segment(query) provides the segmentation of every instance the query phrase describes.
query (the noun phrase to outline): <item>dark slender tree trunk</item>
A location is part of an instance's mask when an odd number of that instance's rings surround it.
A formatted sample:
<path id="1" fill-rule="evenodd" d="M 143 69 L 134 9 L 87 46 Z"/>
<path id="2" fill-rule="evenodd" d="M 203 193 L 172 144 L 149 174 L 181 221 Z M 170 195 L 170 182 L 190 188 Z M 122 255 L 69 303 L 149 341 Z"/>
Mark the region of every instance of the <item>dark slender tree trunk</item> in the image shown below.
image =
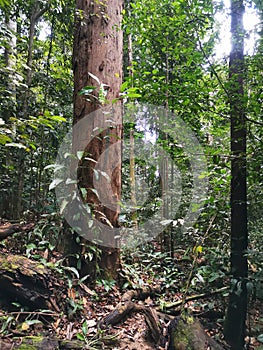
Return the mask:
<path id="1" fill-rule="evenodd" d="M 25 74 L 25 78 L 26 88 L 23 95 L 21 96 L 22 102 L 22 107 L 20 111 L 18 110 L 22 117 L 22 118 L 27 119 L 29 115 L 29 110 L 30 90 L 32 82 L 33 72 L 33 57 L 34 41 L 35 31 L 36 25 L 41 16 L 47 11 L 47 6 L 40 10 L 40 2 L 37 0 L 33 2 L 31 12 L 30 19 L 28 43 L 27 62 L 27 68 Z M 13 215 L 15 219 L 20 219 L 21 215 L 23 211 L 23 193 L 24 189 L 25 173 L 27 166 L 26 162 L 26 158 L 24 150 L 18 151 L 17 172 L 17 186 L 14 193 L 13 200 Z"/>
<path id="2" fill-rule="evenodd" d="M 33 57 L 34 41 L 36 25 L 39 20 L 47 10 L 49 5 L 45 6 L 42 10 L 40 7 L 41 2 L 37 0 L 35 0 L 32 4 L 31 12 L 30 17 L 30 21 L 28 35 L 28 44 L 27 61 L 26 63 L 27 67 L 25 77 L 26 89 L 22 98 L 23 104 L 22 114 L 24 118 L 27 118 L 29 113 L 28 109 L 28 105 L 30 96 L 30 88 L 32 83 L 33 73 Z"/>
<path id="3" fill-rule="evenodd" d="M 14 72 L 16 68 L 16 55 L 17 33 L 17 26 L 16 19 L 14 14 L 7 11 L 5 18 L 6 27 L 10 32 L 8 38 L 8 42 L 5 48 L 5 62 L 8 74 L 6 86 L 10 93 L 11 91 L 12 104 L 9 103 L 8 107 L 1 111 L 1 116 L 2 115 L 6 123 L 8 123 L 10 117 L 15 115 L 17 102 L 16 99 L 16 86 L 14 82 Z M 14 219 L 12 195 L 13 186 L 8 186 L 10 187 L 1 189 L 0 196 L 0 216 L 5 218 Z M 6 155 L 5 157 L 1 157 L 0 163 L 1 175 L 2 180 L 6 175 L 6 169 L 14 164 L 14 160 L 12 156 L 11 157 Z"/>
<path id="4" fill-rule="evenodd" d="M 231 131 L 231 152 L 232 156 L 231 169 L 231 266 L 232 288 L 230 295 L 225 325 L 225 337 L 233 350 L 240 350 L 244 347 L 245 327 L 247 309 L 247 278 L 248 270 L 246 253 L 248 241 L 247 218 L 247 196 L 246 173 L 246 134 L 245 111 L 244 76 L 245 71 L 244 64 L 244 34 L 243 23 L 244 5 L 242 0 L 232 0 L 231 5 L 231 18 L 232 50 L 230 55 L 229 74 L 229 79 L 230 87 L 229 91 L 230 105 Z"/>

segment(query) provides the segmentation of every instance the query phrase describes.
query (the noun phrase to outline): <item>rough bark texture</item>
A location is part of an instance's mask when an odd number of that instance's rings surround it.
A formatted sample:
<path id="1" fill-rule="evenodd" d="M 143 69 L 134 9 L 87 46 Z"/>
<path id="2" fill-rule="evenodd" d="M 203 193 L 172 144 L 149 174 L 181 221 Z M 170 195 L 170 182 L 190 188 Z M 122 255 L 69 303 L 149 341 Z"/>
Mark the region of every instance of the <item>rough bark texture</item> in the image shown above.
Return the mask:
<path id="1" fill-rule="evenodd" d="M 134 304 L 133 299 L 142 300 L 146 299 L 148 296 L 152 296 L 161 291 L 159 287 L 152 288 L 150 287 L 143 287 L 145 288 L 134 290 L 130 290 L 123 294 L 123 295 L 120 302 L 113 311 L 109 314 L 101 321 L 101 325 L 105 324 L 106 325 L 110 325 L 108 324 L 114 325 L 118 323 L 131 313 L 134 308 Z"/>
<path id="2" fill-rule="evenodd" d="M 229 91 L 230 105 L 231 131 L 231 149 L 232 153 L 231 172 L 231 273 L 233 280 L 233 289 L 230 295 L 225 327 L 225 336 L 230 345 L 233 350 L 239 350 L 243 348 L 244 344 L 246 315 L 247 311 L 247 290 L 246 286 L 248 269 L 246 252 L 248 243 L 247 216 L 247 196 L 246 173 L 246 134 L 245 111 L 244 78 L 245 71 L 244 64 L 244 34 L 243 23 L 244 5 L 242 0 L 232 0 L 231 5 L 231 18 L 232 50 L 230 55 L 229 74 L 230 87 Z"/>
<path id="3" fill-rule="evenodd" d="M 33 223 L 23 225 L 19 224 L 12 224 L 8 222 L 1 224 L 0 225 L 0 241 L 4 240 L 5 239 L 15 233 L 20 232 L 24 232 L 28 231 L 32 229 L 34 225 Z"/>
<path id="4" fill-rule="evenodd" d="M 206 334 L 200 322 L 196 319 L 190 318 L 186 321 L 179 316 L 175 318 L 171 322 L 169 326 L 169 330 L 170 338 L 168 350 L 199 350 L 203 349 L 220 350 L 224 348 Z"/>
<path id="5" fill-rule="evenodd" d="M 1 254 L 0 259 L 0 294 L 1 306 L 7 309 L 12 309 L 12 303 L 17 302 L 23 306 L 25 306 L 31 310 L 42 309 L 60 312 L 62 309 L 57 306 L 56 301 L 48 285 L 52 285 L 51 278 L 52 278 L 44 266 L 23 256 L 13 255 Z"/>
<path id="6" fill-rule="evenodd" d="M 121 146 L 120 141 L 116 147 L 111 147 L 111 151 L 107 154 L 109 147 L 118 142 L 122 136 L 122 115 L 119 101 L 111 106 L 110 102 L 119 98 L 120 87 L 122 80 L 122 41 L 121 22 L 122 0 L 111 0 L 98 2 L 90 0 L 77 0 L 77 9 L 74 40 L 73 68 L 74 72 L 74 125 L 83 118 L 89 116 L 101 107 L 101 101 L 98 101 L 99 91 L 101 87 L 108 92 L 106 98 L 109 102 L 104 105 L 103 112 L 112 112 L 109 127 L 105 127 L 105 113 L 101 113 L 101 133 L 85 144 L 85 135 L 73 135 L 73 151 L 77 151 L 74 147 L 74 138 L 83 138 L 85 154 L 95 161 L 81 160 L 78 170 L 79 187 L 86 189 L 86 194 L 82 201 L 90 205 L 97 220 L 109 227 L 118 227 L 118 218 L 121 183 Z M 116 278 L 120 264 L 119 255 L 118 238 L 111 249 L 101 245 L 102 253 L 100 267 L 108 277 Z M 101 176 L 100 183 L 103 198 L 99 198 L 94 188 L 94 168 L 99 161 L 103 163 L 103 170 L 109 177 L 110 181 L 105 177 Z M 88 97 L 78 94 L 85 86 L 93 86 L 97 88 Z M 88 127 L 88 134 L 86 141 L 92 135 L 95 127 L 94 122 L 87 119 Z M 97 78 L 91 77 L 90 73 Z M 110 195 L 115 198 L 108 198 Z M 90 276 L 93 271 L 89 271 Z"/>

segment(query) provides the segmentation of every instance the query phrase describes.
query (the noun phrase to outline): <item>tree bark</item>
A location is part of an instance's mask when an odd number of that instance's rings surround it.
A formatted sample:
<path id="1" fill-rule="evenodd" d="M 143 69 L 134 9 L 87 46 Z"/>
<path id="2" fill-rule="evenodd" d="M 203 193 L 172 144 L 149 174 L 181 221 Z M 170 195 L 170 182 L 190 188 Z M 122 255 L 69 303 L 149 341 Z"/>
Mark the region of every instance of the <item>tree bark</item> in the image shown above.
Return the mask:
<path id="1" fill-rule="evenodd" d="M 247 308 L 247 279 L 248 269 L 246 253 L 248 242 L 247 217 L 246 151 L 245 93 L 244 92 L 244 76 L 245 72 L 244 63 L 244 34 L 243 23 L 244 5 L 242 0 L 231 0 L 231 20 L 232 48 L 230 56 L 229 71 L 229 79 L 230 87 L 229 91 L 230 105 L 231 131 L 231 151 L 232 155 L 231 168 L 231 256 L 230 260 L 231 264 L 232 290 L 230 296 L 225 325 L 225 337 L 233 350 L 239 350 L 244 347 L 245 327 Z"/>
<path id="2" fill-rule="evenodd" d="M 57 306 L 57 296 L 52 295 L 55 292 L 50 289 L 50 285 L 52 285 L 52 277 L 47 269 L 42 265 L 23 256 L 1 254 L 0 259 L 0 281 L 1 285 L 0 294 L 1 306 L 9 310 L 13 308 L 12 303 L 17 302 L 33 311 L 39 309 L 52 310 L 50 311 L 61 312 L 62 305 Z"/>
<path id="3" fill-rule="evenodd" d="M 4 240 L 5 239 L 15 233 L 20 232 L 24 232 L 28 231 L 32 229 L 34 225 L 33 223 L 27 224 L 25 225 L 17 224 L 3 223 L 5 224 L 0 224 L 0 241 Z"/>
<path id="4" fill-rule="evenodd" d="M 103 221 L 110 227 L 118 227 L 118 219 L 121 183 L 121 149 L 120 142 L 107 156 L 107 150 L 122 138 L 122 119 L 119 97 L 119 93 L 122 80 L 122 39 L 121 22 L 122 0 L 113 0 L 99 2 L 76 0 L 76 17 L 74 39 L 73 66 L 74 74 L 74 125 L 84 117 L 89 117 L 91 113 L 103 107 L 104 111 L 109 111 L 112 107 L 111 102 L 116 99 L 114 106 L 115 112 L 111 115 L 112 123 L 110 129 L 102 125 L 102 132 L 85 145 L 85 153 L 90 159 L 81 161 L 78 170 L 79 187 L 83 188 L 87 191 L 82 201 L 89 204 L 97 220 Z M 117 238 L 112 247 L 99 246 L 102 252 L 99 266 L 107 277 L 117 279 L 120 264 L 119 251 L 119 242 Z M 103 171 L 109 175 L 110 182 L 102 176 L 100 180 L 100 186 L 105 195 L 103 201 L 94 190 L 94 169 L 101 158 L 104 162 Z M 93 86 L 95 90 L 86 98 L 78 93 L 87 86 Z M 113 193 L 115 204 L 106 206 L 109 193 Z M 94 126 L 91 121 L 88 126 L 89 136 L 93 134 Z M 104 90 L 106 101 L 101 100 L 101 94 Z M 83 135 L 73 136 L 73 152 L 78 150 L 74 150 L 74 137 L 83 137 Z M 91 276 L 92 271 L 88 271 Z"/>

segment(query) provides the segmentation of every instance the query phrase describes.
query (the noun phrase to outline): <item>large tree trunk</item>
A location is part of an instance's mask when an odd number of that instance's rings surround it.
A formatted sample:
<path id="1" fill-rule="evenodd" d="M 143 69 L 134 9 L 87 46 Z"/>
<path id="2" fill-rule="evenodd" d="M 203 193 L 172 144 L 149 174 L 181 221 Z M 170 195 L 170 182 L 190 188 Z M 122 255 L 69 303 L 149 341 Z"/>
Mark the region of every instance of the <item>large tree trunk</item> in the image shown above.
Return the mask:
<path id="1" fill-rule="evenodd" d="M 244 344 L 246 315 L 247 311 L 247 276 L 248 270 L 246 253 L 248 242 L 247 219 L 247 198 L 246 175 L 246 134 L 245 113 L 244 76 L 245 72 L 244 65 L 244 34 L 243 23 L 244 5 L 242 0 L 232 0 L 231 5 L 231 18 L 232 50 L 230 56 L 229 77 L 230 87 L 229 91 L 230 105 L 231 129 L 231 150 L 232 154 L 231 169 L 231 261 L 232 291 L 230 295 L 225 327 L 225 336 L 230 345 L 233 350 L 239 350 L 243 348 Z"/>
<path id="2" fill-rule="evenodd" d="M 102 106 L 104 111 L 111 111 L 111 102 L 119 97 L 120 86 L 122 81 L 122 39 L 121 22 L 122 0 L 109 0 L 105 2 L 94 2 L 90 0 L 76 0 L 76 18 L 74 38 L 73 66 L 74 72 L 74 125 L 87 116 L 88 129 L 87 141 L 94 132 L 94 118 L 88 117 Z M 115 112 L 111 114 L 112 123 L 108 128 L 101 124 L 102 132 L 84 145 L 85 153 L 90 158 L 81 161 L 78 170 L 79 187 L 86 190 L 82 200 L 89 205 L 98 221 L 103 219 L 107 226 L 118 228 L 118 218 L 121 183 L 121 147 L 120 140 L 122 136 L 122 121 L 120 101 L 116 100 L 114 106 Z M 100 246 L 102 253 L 99 265 L 107 277 L 117 278 L 120 263 L 119 258 L 119 243 L 117 238 L 114 242 L 110 242 Z M 104 164 L 101 170 L 108 175 L 108 178 L 101 176 L 99 183 L 100 188 L 104 195 L 100 198 L 94 188 L 94 168 L 102 159 Z M 96 88 L 86 98 L 78 93 L 86 86 L 92 86 Z M 74 137 L 85 139 L 85 135 L 73 135 L 73 151 L 77 151 L 74 147 Z M 111 203 L 107 205 L 110 192 L 114 197 Z M 106 152 L 113 144 L 117 145 L 112 152 Z M 100 97 L 105 91 L 107 102 Z M 93 275 L 90 269 L 88 274 Z"/>

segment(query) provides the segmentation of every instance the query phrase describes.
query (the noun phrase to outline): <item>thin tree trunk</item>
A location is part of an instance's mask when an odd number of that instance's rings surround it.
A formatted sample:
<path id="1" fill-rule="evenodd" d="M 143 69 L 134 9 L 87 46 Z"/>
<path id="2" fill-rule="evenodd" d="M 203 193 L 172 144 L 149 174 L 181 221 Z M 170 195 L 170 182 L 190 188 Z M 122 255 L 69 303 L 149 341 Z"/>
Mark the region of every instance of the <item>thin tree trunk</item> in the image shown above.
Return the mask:
<path id="1" fill-rule="evenodd" d="M 168 140 L 167 133 L 163 134 L 164 139 L 163 141 L 165 146 L 161 159 L 162 188 L 163 206 L 162 215 L 164 220 L 169 218 L 169 190 L 169 177 L 168 172 L 169 172 L 168 168 L 169 168 L 167 152 L 167 146 Z M 163 246 L 165 252 L 171 252 L 171 229 L 169 225 L 162 233 L 163 239 Z M 167 123 L 169 110 L 169 90 L 167 89 L 165 99 L 165 123 Z M 166 54 L 166 76 L 165 83 L 168 88 L 170 82 L 169 79 L 169 56 L 170 55 Z M 168 43 L 168 37 L 167 40 Z"/>
<path id="2" fill-rule="evenodd" d="M 231 173 L 231 259 L 232 291 L 230 295 L 225 325 L 225 337 L 233 350 L 240 350 L 244 347 L 245 327 L 247 308 L 247 278 L 248 270 L 246 253 L 248 242 L 247 217 L 247 196 L 246 173 L 246 134 L 245 111 L 244 76 L 245 71 L 244 64 L 244 34 L 243 23 L 244 5 L 242 0 L 231 0 L 231 18 L 232 50 L 230 55 L 229 72 L 229 77 L 230 87 L 229 91 L 230 103 L 231 133 L 231 150 L 232 154 Z"/>
<path id="3" fill-rule="evenodd" d="M 5 48 L 5 56 L 6 66 L 8 69 L 8 83 L 7 81 L 9 91 L 11 92 L 12 97 L 13 107 L 8 109 L 8 110 L 3 114 L 6 121 L 8 121 L 9 117 L 14 113 L 16 104 L 16 86 L 14 82 L 14 74 L 16 63 L 16 51 L 17 37 L 16 39 L 17 31 L 17 24 L 16 20 L 12 17 L 11 13 L 6 16 L 6 24 L 7 28 L 10 32 L 9 40 L 8 43 L 8 47 Z"/>
<path id="4" fill-rule="evenodd" d="M 34 44 L 35 28 L 38 21 L 43 14 L 47 11 L 48 5 L 42 9 L 40 9 L 40 2 L 37 0 L 35 0 L 32 6 L 30 18 L 29 32 L 28 37 L 28 46 L 27 59 L 26 66 L 27 64 L 26 76 L 25 80 L 27 87 L 24 94 L 23 99 L 23 105 L 22 114 L 25 119 L 28 115 L 28 104 L 30 93 L 30 88 L 32 81 L 33 73 L 32 69 L 33 57 L 33 48 Z"/>
<path id="5" fill-rule="evenodd" d="M 27 67 L 25 81 L 27 86 L 25 91 L 22 97 L 22 109 L 20 112 L 24 119 L 28 118 L 29 112 L 30 88 L 32 82 L 32 78 L 33 72 L 32 73 L 33 63 L 33 48 L 35 31 L 35 27 L 37 22 L 42 15 L 47 11 L 47 7 L 40 9 L 40 1 L 35 1 L 32 6 L 31 14 L 30 18 L 29 35 L 28 43 L 27 62 Z M 17 165 L 18 171 L 18 178 L 17 180 L 18 184 L 15 190 L 14 200 L 13 204 L 14 210 L 14 218 L 18 220 L 21 216 L 23 209 L 23 202 L 22 204 L 24 185 L 24 180 L 26 167 L 25 160 L 25 154 L 23 150 L 18 152 L 18 161 Z"/>
<path id="6" fill-rule="evenodd" d="M 131 202 L 132 208 L 136 208 L 137 204 L 136 197 L 136 191 L 135 170 L 135 156 L 134 152 L 135 146 L 134 132 L 136 126 L 132 123 L 130 130 L 130 175 L 131 197 Z M 133 62 L 133 55 L 132 36 L 130 32 L 128 35 L 128 58 L 129 76 L 132 82 L 132 87 L 133 85 L 133 66 L 132 68 Z M 138 231 L 138 223 L 137 210 L 133 209 L 131 215 L 131 219 L 133 227 L 134 228 L 136 234 Z M 127 9 L 130 16 L 130 1 L 129 3 L 128 1 L 127 8 Z"/>
<path id="7" fill-rule="evenodd" d="M 7 82 L 6 86 L 11 94 L 11 98 L 7 108 L 2 111 L 2 115 L 6 123 L 8 123 L 9 118 L 15 115 L 16 111 L 16 86 L 14 83 L 14 75 L 16 63 L 16 46 L 17 24 L 13 14 L 7 12 L 5 19 L 6 26 L 10 33 L 8 37 L 9 39 L 7 44 L 5 48 L 5 62 L 7 70 Z M 13 207 L 12 194 L 13 189 L 14 187 L 12 181 L 10 186 L 3 191 L 1 191 L 0 206 L 0 216 L 13 219 L 14 218 Z M 14 160 L 12 156 L 7 156 L 1 158 L 1 176 L 6 173 L 7 169 L 14 165 Z"/>
<path id="8" fill-rule="evenodd" d="M 135 155 L 134 151 L 135 147 L 134 130 L 135 125 L 132 125 L 130 131 L 130 176 L 131 196 L 131 204 L 133 208 L 132 210 L 131 217 L 132 224 L 136 234 L 138 231 L 138 225 L 137 210 L 135 209 L 137 204 L 136 197 L 136 193 L 135 164 Z"/>

